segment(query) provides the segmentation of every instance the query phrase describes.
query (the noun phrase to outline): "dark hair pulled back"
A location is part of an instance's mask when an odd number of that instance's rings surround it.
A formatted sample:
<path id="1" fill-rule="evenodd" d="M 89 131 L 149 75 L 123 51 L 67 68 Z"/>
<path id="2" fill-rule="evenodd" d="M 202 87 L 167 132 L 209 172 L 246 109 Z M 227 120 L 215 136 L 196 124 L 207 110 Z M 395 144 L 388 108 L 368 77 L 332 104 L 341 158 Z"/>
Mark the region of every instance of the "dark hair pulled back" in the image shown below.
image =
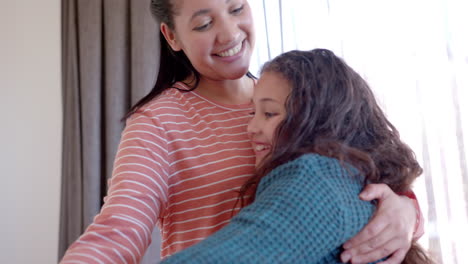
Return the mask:
<path id="1" fill-rule="evenodd" d="M 134 105 L 126 115 L 125 118 L 127 118 L 137 111 L 141 107 L 159 95 L 168 88 L 174 88 L 186 92 L 196 89 L 200 81 L 200 74 L 194 67 L 183 51 L 173 51 L 161 31 L 159 31 L 160 51 L 160 63 L 156 82 L 151 91 Z M 158 23 L 165 23 L 172 31 L 175 28 L 174 17 L 177 13 L 177 8 L 173 0 L 151 0 L 150 7 L 152 14 Z M 172 86 L 177 82 L 181 82 L 186 80 L 193 77 L 189 83 L 184 83 L 191 89 L 185 90 Z M 246 75 L 251 78 L 255 78 L 249 71 Z"/>

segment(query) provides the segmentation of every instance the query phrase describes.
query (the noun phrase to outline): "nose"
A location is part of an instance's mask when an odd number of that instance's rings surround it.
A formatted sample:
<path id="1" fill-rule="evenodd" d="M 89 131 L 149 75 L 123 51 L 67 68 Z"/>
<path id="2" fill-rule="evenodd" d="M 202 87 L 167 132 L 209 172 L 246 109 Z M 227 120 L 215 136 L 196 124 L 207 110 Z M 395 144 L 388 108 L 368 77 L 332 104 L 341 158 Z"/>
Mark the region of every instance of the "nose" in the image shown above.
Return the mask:
<path id="1" fill-rule="evenodd" d="M 248 124 L 247 129 L 248 135 L 252 138 L 254 135 L 259 133 L 260 131 L 258 123 L 255 118 L 255 114 L 250 120 Z"/>
<path id="2" fill-rule="evenodd" d="M 224 19 L 220 24 L 217 39 L 218 44 L 227 45 L 234 42 L 239 38 L 241 34 L 241 30 L 238 26 L 238 22 L 233 19 Z"/>

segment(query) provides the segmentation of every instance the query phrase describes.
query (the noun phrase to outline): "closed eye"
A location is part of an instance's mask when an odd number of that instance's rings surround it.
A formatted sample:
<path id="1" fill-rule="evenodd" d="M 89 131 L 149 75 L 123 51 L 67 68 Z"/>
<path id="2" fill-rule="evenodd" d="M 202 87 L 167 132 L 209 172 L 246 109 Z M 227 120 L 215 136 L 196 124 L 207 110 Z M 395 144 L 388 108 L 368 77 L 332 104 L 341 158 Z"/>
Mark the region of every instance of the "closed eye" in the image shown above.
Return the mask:
<path id="1" fill-rule="evenodd" d="M 198 27 L 195 27 L 194 30 L 199 31 L 203 31 L 207 29 L 208 29 L 208 28 L 212 23 L 212 21 L 209 21 L 209 22 L 205 24 Z"/>
<path id="2" fill-rule="evenodd" d="M 244 8 L 244 5 L 239 6 L 241 7 L 235 9 L 231 11 L 231 14 L 237 15 L 241 13 Z"/>

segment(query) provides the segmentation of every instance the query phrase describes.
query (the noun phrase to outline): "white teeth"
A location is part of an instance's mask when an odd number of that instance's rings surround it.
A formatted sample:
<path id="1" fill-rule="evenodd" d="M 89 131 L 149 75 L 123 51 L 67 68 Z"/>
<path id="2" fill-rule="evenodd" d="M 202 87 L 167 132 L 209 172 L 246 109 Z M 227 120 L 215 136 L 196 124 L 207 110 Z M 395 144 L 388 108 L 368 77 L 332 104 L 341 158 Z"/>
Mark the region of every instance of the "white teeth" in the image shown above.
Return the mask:
<path id="1" fill-rule="evenodd" d="M 240 43 L 236 46 L 233 48 L 223 52 L 216 54 L 221 57 L 225 57 L 232 56 L 236 54 L 241 50 L 242 46 L 242 42 Z"/>
<path id="2" fill-rule="evenodd" d="M 256 145 L 255 149 L 257 150 L 255 151 L 261 151 L 267 148 L 266 146 L 262 145 Z"/>

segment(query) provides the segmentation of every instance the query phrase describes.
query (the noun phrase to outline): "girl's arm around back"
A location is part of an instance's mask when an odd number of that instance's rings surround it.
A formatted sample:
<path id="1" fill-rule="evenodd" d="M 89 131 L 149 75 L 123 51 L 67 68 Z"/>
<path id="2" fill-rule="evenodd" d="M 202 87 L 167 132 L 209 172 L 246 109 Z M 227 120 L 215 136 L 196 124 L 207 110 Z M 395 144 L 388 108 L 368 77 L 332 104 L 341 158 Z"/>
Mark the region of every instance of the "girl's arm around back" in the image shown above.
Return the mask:
<path id="1" fill-rule="evenodd" d="M 256 199 L 250 206 L 244 208 L 231 220 L 230 224 L 205 240 L 166 259 L 163 263 L 320 263 L 334 263 L 338 261 L 341 244 L 358 232 L 367 222 L 373 211 L 373 207 L 370 203 L 359 200 L 358 195 L 362 185 L 351 180 L 336 160 L 315 155 L 305 155 L 293 161 L 280 166 L 263 178 L 258 188 Z"/>

